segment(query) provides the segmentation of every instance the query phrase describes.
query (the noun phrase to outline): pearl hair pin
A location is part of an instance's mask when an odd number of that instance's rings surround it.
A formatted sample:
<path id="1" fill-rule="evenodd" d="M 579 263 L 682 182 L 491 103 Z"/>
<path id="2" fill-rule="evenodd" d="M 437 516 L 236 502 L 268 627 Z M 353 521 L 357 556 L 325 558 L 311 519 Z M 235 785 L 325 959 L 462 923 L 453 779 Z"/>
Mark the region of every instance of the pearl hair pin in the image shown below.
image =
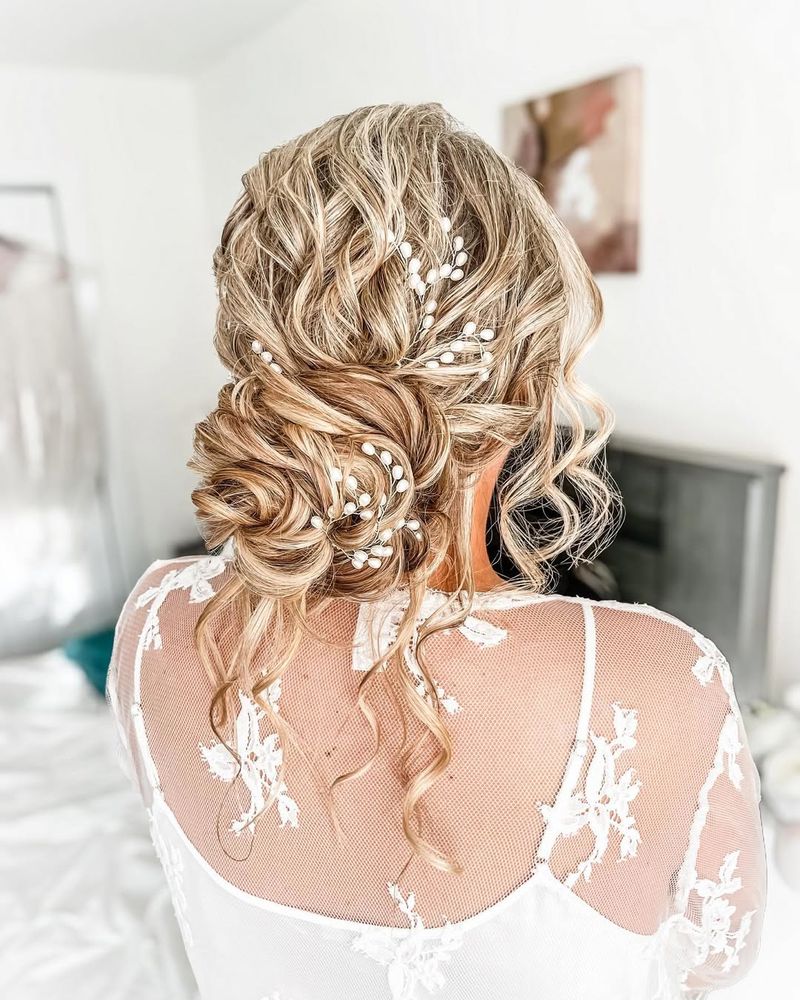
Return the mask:
<path id="1" fill-rule="evenodd" d="M 411 487 L 402 466 L 394 462 L 390 452 L 367 441 L 361 445 L 361 450 L 365 455 L 375 458 L 387 476 L 387 491 L 382 493 L 376 510 L 372 509 L 373 497 L 361 485 L 353 474 L 345 476 L 340 468 L 334 467 L 329 470 L 332 483 L 340 493 L 341 511 L 337 516 L 335 504 L 330 506 L 325 517 L 317 513 L 309 519 L 311 527 L 327 532 L 332 525 L 344 519 L 351 518 L 375 522 L 374 535 L 363 548 L 350 551 L 341 548 L 333 542 L 334 546 L 348 558 L 354 569 L 361 569 L 365 566 L 376 569 L 383 565 L 383 559 L 393 554 L 393 547 L 389 543 L 395 532 L 404 529 L 411 531 L 417 540 L 422 540 L 423 536 L 418 519 L 402 519 L 391 528 L 385 524 L 387 508 L 395 495 L 405 493 Z"/>
<path id="2" fill-rule="evenodd" d="M 465 324 L 458 338 L 454 339 L 436 359 L 431 359 L 424 364 L 430 369 L 436 369 L 443 365 L 453 364 L 456 360 L 456 354 L 464 352 L 467 348 L 467 341 L 478 345 L 480 355 L 480 362 L 482 366 L 479 370 L 479 380 L 486 381 L 489 377 L 488 366 L 494 358 L 491 351 L 487 349 L 486 344 L 494 339 L 494 330 L 487 328 L 478 332 L 476 323 L 470 321 Z"/>
<path id="3" fill-rule="evenodd" d="M 282 373 L 282 367 L 273 360 L 273 355 L 267 350 L 263 346 L 258 340 L 254 340 L 251 345 L 251 348 L 254 353 L 260 356 L 263 361 L 267 364 L 270 369 L 279 374 Z"/>
<path id="4" fill-rule="evenodd" d="M 406 263 L 409 287 L 416 292 L 422 302 L 425 298 L 428 290 L 442 279 L 448 279 L 452 282 L 459 282 L 464 276 L 464 266 L 469 258 L 464 246 L 463 236 L 455 235 L 451 237 L 451 260 L 429 269 L 423 278 L 421 261 L 414 254 L 411 244 L 407 241 L 400 242 L 395 248 Z M 433 325 L 435 312 L 438 305 L 435 299 L 429 299 L 424 305 L 423 315 L 420 320 L 420 329 L 428 329 Z M 449 233 L 452 227 L 450 219 L 443 216 L 439 221 L 444 232 Z M 387 236 L 391 245 L 396 243 L 396 235 L 389 229 Z"/>
<path id="5" fill-rule="evenodd" d="M 451 260 L 429 270 L 422 277 L 422 264 L 408 241 L 402 241 L 395 248 L 406 263 L 409 285 L 418 295 L 422 308 L 422 314 L 419 321 L 418 334 L 434 326 L 438 301 L 428 294 L 439 281 L 446 279 L 452 282 L 459 282 L 464 276 L 464 268 L 468 260 L 462 235 L 452 235 L 451 240 Z M 486 381 L 489 377 L 489 365 L 493 359 L 493 354 L 485 345 L 496 337 L 493 329 L 485 328 L 479 332 L 476 322 L 468 321 L 458 336 L 446 345 L 439 355 L 424 362 L 427 369 L 438 369 L 443 366 L 469 364 L 473 347 L 478 346 L 480 367 L 478 373 L 480 381 Z M 451 219 L 442 216 L 439 221 L 444 232 L 449 234 L 452 228 Z M 396 244 L 395 234 L 389 229 L 387 236 L 390 244 Z"/>

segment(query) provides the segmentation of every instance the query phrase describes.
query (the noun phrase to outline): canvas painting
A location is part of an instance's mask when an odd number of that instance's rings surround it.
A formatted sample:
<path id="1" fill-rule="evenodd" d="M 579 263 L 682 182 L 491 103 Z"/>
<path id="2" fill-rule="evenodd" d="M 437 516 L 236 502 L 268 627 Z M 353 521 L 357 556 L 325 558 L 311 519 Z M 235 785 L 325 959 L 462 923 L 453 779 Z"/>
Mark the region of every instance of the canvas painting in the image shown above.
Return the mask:
<path id="1" fill-rule="evenodd" d="M 636 272 L 638 265 L 640 116 L 641 70 L 632 68 L 587 83 L 506 107 L 503 116 L 503 143 L 505 152 L 542 186 L 543 193 L 572 234 L 593 272 Z"/>

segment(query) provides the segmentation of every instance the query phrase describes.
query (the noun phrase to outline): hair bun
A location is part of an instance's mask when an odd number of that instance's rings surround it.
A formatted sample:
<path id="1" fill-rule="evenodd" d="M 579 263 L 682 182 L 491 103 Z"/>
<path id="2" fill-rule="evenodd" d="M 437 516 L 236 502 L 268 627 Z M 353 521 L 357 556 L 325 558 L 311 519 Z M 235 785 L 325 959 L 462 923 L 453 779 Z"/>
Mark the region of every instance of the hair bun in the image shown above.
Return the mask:
<path id="1" fill-rule="evenodd" d="M 233 538 L 236 569 L 256 595 L 279 597 L 314 592 L 368 599 L 396 587 L 405 573 L 421 565 L 428 550 L 428 527 L 437 538 L 441 522 L 430 496 L 438 496 L 448 437 L 445 421 L 432 402 L 424 403 L 406 386 L 364 371 L 308 372 L 276 394 L 255 378 L 221 389 L 217 408 L 197 427 L 192 465 L 203 477 L 192 495 L 207 545 L 214 548 Z M 340 399 L 336 421 L 329 418 L 334 397 Z"/>

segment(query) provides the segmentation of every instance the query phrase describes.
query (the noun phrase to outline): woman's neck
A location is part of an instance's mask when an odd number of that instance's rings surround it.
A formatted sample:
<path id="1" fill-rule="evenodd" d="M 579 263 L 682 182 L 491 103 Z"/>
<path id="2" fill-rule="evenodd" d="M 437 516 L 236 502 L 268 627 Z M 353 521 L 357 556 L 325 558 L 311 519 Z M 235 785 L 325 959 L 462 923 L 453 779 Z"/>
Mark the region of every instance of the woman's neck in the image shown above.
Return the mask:
<path id="1" fill-rule="evenodd" d="M 487 545 L 487 523 L 497 479 L 508 454 L 506 449 L 495 462 L 484 470 L 475 487 L 471 530 L 470 547 L 475 589 L 482 592 L 489 591 L 501 585 L 505 582 L 493 568 Z M 434 573 L 430 581 L 431 587 L 446 592 L 453 592 L 458 586 L 449 559 Z"/>

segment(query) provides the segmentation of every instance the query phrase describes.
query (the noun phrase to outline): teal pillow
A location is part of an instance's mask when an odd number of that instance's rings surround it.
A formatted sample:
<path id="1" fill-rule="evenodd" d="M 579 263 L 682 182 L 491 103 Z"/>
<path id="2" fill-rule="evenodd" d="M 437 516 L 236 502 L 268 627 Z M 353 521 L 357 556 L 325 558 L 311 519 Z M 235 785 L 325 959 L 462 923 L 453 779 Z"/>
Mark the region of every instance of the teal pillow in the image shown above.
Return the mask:
<path id="1" fill-rule="evenodd" d="M 69 640 L 63 646 L 64 653 L 81 668 L 95 689 L 102 695 L 105 691 L 106 679 L 111 659 L 114 637 L 114 629 L 111 628 Z"/>

